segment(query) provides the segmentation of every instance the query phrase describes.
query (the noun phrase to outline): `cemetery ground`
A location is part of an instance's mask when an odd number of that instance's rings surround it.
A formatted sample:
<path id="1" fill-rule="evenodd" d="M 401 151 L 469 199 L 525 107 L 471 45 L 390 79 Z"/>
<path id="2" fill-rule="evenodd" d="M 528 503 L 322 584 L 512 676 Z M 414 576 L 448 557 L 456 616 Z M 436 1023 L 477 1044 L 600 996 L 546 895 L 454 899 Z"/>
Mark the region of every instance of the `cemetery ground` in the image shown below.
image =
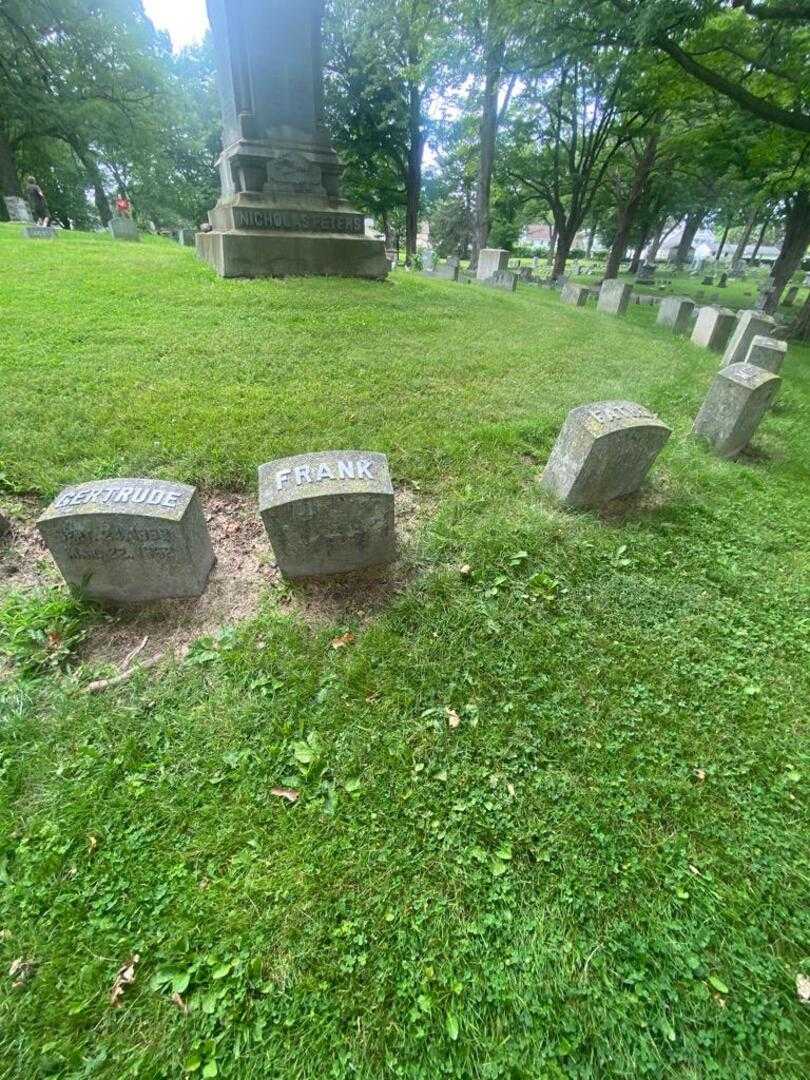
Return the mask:
<path id="1" fill-rule="evenodd" d="M 51 244 L 27 242 L 0 226 L 1 503 L 14 522 L 0 583 L 0 645 L 7 653 L 0 692 L 0 1076 L 322 1078 L 734 1077 L 807 1076 L 810 1008 L 798 999 L 797 975 L 810 975 L 807 818 L 808 601 L 810 350 L 791 344 L 780 397 L 744 458 L 713 458 L 688 432 L 721 359 L 654 325 L 657 308 L 632 306 L 623 319 L 565 306 L 554 292 L 523 287 L 515 295 L 397 272 L 386 284 L 328 280 L 221 281 L 178 244 L 62 234 Z M 66 483 L 115 476 L 157 476 L 197 484 L 215 521 L 214 544 L 238 586 L 214 619 L 210 609 L 172 659 L 100 694 L 85 693 L 88 683 L 121 667 L 121 650 L 100 648 L 128 624 L 65 596 L 27 538 L 34 515 Z M 385 452 L 410 521 L 399 565 L 370 584 L 287 585 L 273 573 L 255 509 L 256 465 L 275 457 L 349 446 Z M 674 430 L 641 495 L 592 514 L 563 512 L 536 482 L 570 407 L 621 397 L 654 409 Z M 194 620 L 194 603 L 163 606 L 154 631 L 170 644 L 172 619 Z M 245 559 L 226 549 L 231 524 Z M 7 553 L 19 541 L 35 567 Z"/>

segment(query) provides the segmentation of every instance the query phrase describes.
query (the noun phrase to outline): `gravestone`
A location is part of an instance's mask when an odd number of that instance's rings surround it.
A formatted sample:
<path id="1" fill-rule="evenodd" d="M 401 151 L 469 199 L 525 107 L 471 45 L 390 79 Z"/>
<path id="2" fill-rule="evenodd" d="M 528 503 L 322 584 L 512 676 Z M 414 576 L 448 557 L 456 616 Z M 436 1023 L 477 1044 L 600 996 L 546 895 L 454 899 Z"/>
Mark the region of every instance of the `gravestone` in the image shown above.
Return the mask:
<path id="1" fill-rule="evenodd" d="M 696 419 L 693 429 L 695 435 L 708 441 L 719 456 L 733 457 L 746 447 L 773 400 L 781 381 L 780 377 L 762 368 L 744 363 L 737 363 L 722 369 L 716 377 Z"/>
<path id="2" fill-rule="evenodd" d="M 426 248 L 421 252 L 422 264 L 422 269 L 426 272 L 432 272 L 434 268 L 434 263 L 435 257 L 434 252 L 431 248 Z"/>
<path id="3" fill-rule="evenodd" d="M 718 288 L 727 288 L 728 272 L 723 272 L 720 276 L 718 280 Z"/>
<path id="4" fill-rule="evenodd" d="M 140 478 L 104 480 L 65 488 L 37 521 L 37 526 L 66 582 L 97 599 L 119 603 L 138 602 L 199 595 L 204 591 L 215 560 L 203 512 L 194 487 L 172 482 Z"/>
<path id="5" fill-rule="evenodd" d="M 324 109 L 322 50 L 322 0 L 208 0 L 222 112 L 222 153 L 218 162 L 222 195 L 209 215 L 212 231 L 197 238 L 197 253 L 221 276 L 255 278 L 295 275 L 328 275 L 382 279 L 389 273 L 384 241 L 365 237 L 365 217 L 340 196 L 341 165 L 327 131 Z"/>
<path id="6" fill-rule="evenodd" d="M 650 306 L 658 304 L 660 301 L 660 297 L 648 294 L 640 294 L 637 298 L 637 304 L 644 306 Z"/>
<path id="7" fill-rule="evenodd" d="M 704 306 L 699 309 L 694 329 L 691 338 L 692 344 L 720 352 L 724 349 L 735 326 L 736 316 L 732 310 L 710 306 Z"/>
<path id="8" fill-rule="evenodd" d="M 516 274 L 508 270 L 496 270 L 487 278 L 480 282 L 484 285 L 492 288 L 496 288 L 511 292 L 515 292 L 517 288 L 517 283 L 518 279 Z"/>
<path id="9" fill-rule="evenodd" d="M 352 451 L 328 451 L 272 461 L 259 467 L 259 500 L 260 512 L 281 572 L 288 577 L 320 576 L 355 570 L 392 561 L 395 557 L 394 498 L 387 459 L 384 454 Z"/>
<path id="10" fill-rule="evenodd" d="M 744 362 L 752 366 L 760 367 L 774 374 L 779 374 L 783 365 L 787 352 L 787 342 L 779 339 L 762 335 L 757 335 L 752 339 Z"/>
<path id="11" fill-rule="evenodd" d="M 586 305 L 590 295 L 590 291 L 587 286 L 579 285 L 572 282 L 567 282 L 561 291 L 561 298 L 563 302 L 579 307 Z"/>
<path id="12" fill-rule="evenodd" d="M 758 313 L 764 313 L 768 307 L 774 307 L 776 303 L 776 290 L 766 287 L 761 289 L 758 293 L 755 304 L 755 308 Z"/>
<path id="13" fill-rule="evenodd" d="M 458 281 L 459 268 L 457 264 L 453 265 L 449 263 L 439 264 L 435 266 L 432 276 L 437 278 L 450 280 L 454 281 Z"/>
<path id="14" fill-rule="evenodd" d="M 733 364 L 744 362 L 746 356 L 751 343 L 755 336 L 768 336 L 772 334 L 776 321 L 770 316 L 749 309 L 739 312 L 738 320 L 724 353 L 722 366 L 727 367 Z"/>
<path id="15" fill-rule="evenodd" d="M 508 267 L 509 255 L 507 251 L 500 249 L 483 248 L 479 253 L 477 268 L 477 280 L 484 281 L 489 278 L 497 271 L 506 271 Z"/>
<path id="16" fill-rule="evenodd" d="M 806 287 L 810 288 L 810 273 L 809 273 L 807 274 L 806 274 L 803 280 L 803 286 Z"/>
<path id="17" fill-rule="evenodd" d="M 25 199 L 15 196 L 4 196 L 4 202 L 11 222 L 20 222 L 30 224 L 34 224 L 34 219 L 29 206 Z"/>
<path id="18" fill-rule="evenodd" d="M 398 262 L 398 258 L 397 251 L 392 249 L 386 249 L 386 258 L 388 262 L 390 270 L 396 269 Z"/>
<path id="19" fill-rule="evenodd" d="M 195 230 L 189 229 L 180 229 L 177 234 L 177 238 L 180 245 L 186 247 L 196 247 L 196 234 Z"/>
<path id="20" fill-rule="evenodd" d="M 691 319 L 695 306 L 694 302 L 684 297 L 667 297 L 662 299 L 656 322 L 658 325 L 670 328 L 676 333 L 685 333 L 690 329 Z"/>
<path id="21" fill-rule="evenodd" d="M 573 507 L 596 508 L 611 500 L 637 491 L 657 456 L 672 433 L 655 415 L 636 403 L 625 401 L 607 401 L 581 406 L 570 411 L 541 478 L 542 486 L 567 505 Z"/>
<path id="22" fill-rule="evenodd" d="M 35 240 L 55 240 L 58 232 L 55 228 L 48 226 L 29 225 L 24 227 L 23 232 L 24 237 Z"/>
<path id="23" fill-rule="evenodd" d="M 636 284 L 654 284 L 656 267 L 645 264 L 640 266 L 636 278 Z"/>
<path id="24" fill-rule="evenodd" d="M 446 265 L 451 266 L 458 268 L 460 267 L 460 258 L 457 256 L 449 256 L 446 260 Z"/>
<path id="25" fill-rule="evenodd" d="M 782 302 L 784 305 L 789 307 L 793 305 L 796 300 L 799 290 L 799 285 L 794 285 L 789 288 L 785 297 Z"/>
<path id="26" fill-rule="evenodd" d="M 12 530 L 11 521 L 0 511 L 0 537 L 4 537 L 10 534 Z"/>
<path id="27" fill-rule="evenodd" d="M 532 269 L 529 267 L 520 267 L 518 271 L 518 277 L 521 282 L 528 284 L 534 284 L 534 277 Z"/>
<path id="28" fill-rule="evenodd" d="M 139 242 L 141 238 L 136 224 L 131 218 L 125 217 L 113 217 L 109 224 L 109 230 L 115 240 L 119 240 L 133 242 Z"/>
<path id="29" fill-rule="evenodd" d="M 620 315 L 626 312 L 632 291 L 631 287 L 618 279 L 612 278 L 603 280 L 599 295 L 597 310 L 601 312 L 613 315 Z"/>
<path id="30" fill-rule="evenodd" d="M 701 284 L 705 286 L 714 286 L 714 277 L 711 275 L 707 275 L 702 278 Z"/>

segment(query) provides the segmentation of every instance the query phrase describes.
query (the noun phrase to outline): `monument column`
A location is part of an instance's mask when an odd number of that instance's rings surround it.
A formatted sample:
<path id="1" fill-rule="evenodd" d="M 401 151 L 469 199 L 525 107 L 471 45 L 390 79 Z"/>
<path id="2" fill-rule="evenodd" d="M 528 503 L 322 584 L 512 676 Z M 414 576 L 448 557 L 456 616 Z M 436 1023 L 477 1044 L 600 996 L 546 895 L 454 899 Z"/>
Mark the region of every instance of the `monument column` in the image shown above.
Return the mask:
<path id="1" fill-rule="evenodd" d="M 323 274 L 384 279 L 388 269 L 383 242 L 366 238 L 364 217 L 339 195 L 341 167 L 324 125 L 321 47 L 323 0 L 207 0 L 214 41 L 222 109 L 224 149 L 219 160 L 222 196 L 209 216 L 213 231 L 197 234 L 197 253 L 223 277 L 256 277 Z"/>

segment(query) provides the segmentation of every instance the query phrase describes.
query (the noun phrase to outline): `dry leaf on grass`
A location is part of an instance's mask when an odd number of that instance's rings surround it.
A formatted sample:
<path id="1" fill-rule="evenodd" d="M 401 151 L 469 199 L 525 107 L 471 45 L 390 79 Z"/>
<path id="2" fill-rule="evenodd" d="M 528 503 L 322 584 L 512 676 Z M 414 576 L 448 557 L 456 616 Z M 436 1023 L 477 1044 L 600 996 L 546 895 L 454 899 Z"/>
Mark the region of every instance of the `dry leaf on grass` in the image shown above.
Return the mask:
<path id="1" fill-rule="evenodd" d="M 35 965 L 32 961 L 27 961 L 22 958 L 19 958 L 11 964 L 8 975 L 14 980 L 13 985 L 14 988 L 19 988 L 25 985 L 30 979 L 34 973 Z"/>
<path id="2" fill-rule="evenodd" d="M 354 633 L 348 632 L 332 640 L 331 645 L 332 649 L 337 650 L 354 643 L 356 639 Z"/>
<path id="3" fill-rule="evenodd" d="M 699 768 L 694 770 L 694 774 L 696 778 L 699 782 L 703 782 L 706 778 L 706 774 L 705 770 Z"/>
<path id="4" fill-rule="evenodd" d="M 293 804 L 300 798 L 300 792 L 294 789 L 279 787 L 272 788 L 271 795 L 284 799 Z"/>
<path id="5" fill-rule="evenodd" d="M 448 717 L 448 724 L 451 730 L 457 729 L 461 723 L 461 718 L 457 712 L 447 706 L 446 713 Z"/>
<path id="6" fill-rule="evenodd" d="M 469 564 L 465 564 L 461 566 L 459 572 L 461 576 L 465 577 L 469 577 L 472 573 L 472 569 Z"/>
<path id="7" fill-rule="evenodd" d="M 796 988 L 799 1001 L 806 1004 L 810 1002 L 810 976 L 800 973 L 796 974 Z"/>
<path id="8" fill-rule="evenodd" d="M 172 994 L 171 1001 L 184 1015 L 188 1015 L 188 1006 L 187 1004 L 179 993 L 176 992 Z"/>
<path id="9" fill-rule="evenodd" d="M 117 974 L 110 996 L 110 1003 L 112 1007 L 120 1007 L 124 993 L 127 987 L 135 981 L 135 968 L 140 959 L 139 954 L 133 954 L 129 961 L 120 968 Z"/>
<path id="10" fill-rule="evenodd" d="M 96 837 L 92 835 L 88 837 L 88 854 L 92 854 L 96 850 L 98 845 L 98 841 Z"/>

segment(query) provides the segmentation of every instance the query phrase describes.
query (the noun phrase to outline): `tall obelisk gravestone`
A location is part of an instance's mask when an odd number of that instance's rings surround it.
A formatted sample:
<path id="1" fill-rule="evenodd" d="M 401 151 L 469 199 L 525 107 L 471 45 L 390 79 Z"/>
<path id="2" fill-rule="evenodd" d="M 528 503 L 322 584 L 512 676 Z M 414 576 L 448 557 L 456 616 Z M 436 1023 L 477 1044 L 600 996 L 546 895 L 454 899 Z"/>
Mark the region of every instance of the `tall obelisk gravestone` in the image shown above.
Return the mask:
<path id="1" fill-rule="evenodd" d="M 197 235 L 197 253 L 223 277 L 257 277 L 324 274 L 384 279 L 389 271 L 383 242 L 366 238 L 364 218 L 338 194 L 341 166 L 324 127 L 321 46 L 323 0 L 207 0 L 215 45 L 223 116 L 223 152 L 220 158 L 221 198 L 209 216 L 213 231 Z"/>

